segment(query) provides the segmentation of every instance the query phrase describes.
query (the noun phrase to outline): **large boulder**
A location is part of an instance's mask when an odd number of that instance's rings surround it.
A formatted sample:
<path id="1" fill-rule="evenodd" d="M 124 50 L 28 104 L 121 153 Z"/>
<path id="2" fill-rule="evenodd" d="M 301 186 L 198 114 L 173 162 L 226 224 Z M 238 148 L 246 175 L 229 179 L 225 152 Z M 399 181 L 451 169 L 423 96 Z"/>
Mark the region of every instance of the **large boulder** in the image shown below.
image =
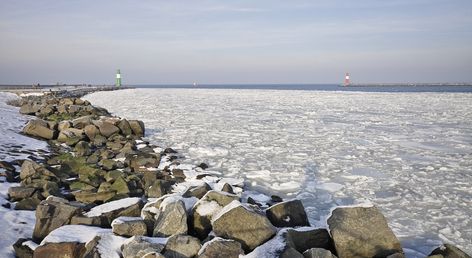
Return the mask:
<path id="1" fill-rule="evenodd" d="M 270 239 L 277 231 L 276 229 L 262 212 L 247 206 L 242 205 L 239 201 L 233 201 L 224 207 L 218 214 L 214 215 L 211 223 L 216 236 L 235 240 L 241 243 L 243 248 L 246 252 L 250 251 Z"/>
<path id="2" fill-rule="evenodd" d="M 91 241 L 86 242 L 86 248 L 87 250 L 83 257 L 85 258 L 116 257 L 116 258 L 121 257 L 121 245 L 128 239 L 123 237 L 115 235 L 107 230 L 106 228 L 107 232 L 98 233 Z"/>
<path id="3" fill-rule="evenodd" d="M 111 255 L 111 252 L 115 252 L 119 251 L 114 248 L 116 244 L 120 245 L 120 242 L 126 240 L 112 234 L 110 229 L 80 225 L 65 225 L 56 229 L 46 236 L 34 252 L 34 257 L 46 258 L 54 258 L 58 257 L 65 258 L 75 258 L 84 257 L 87 252 L 88 246 L 90 250 L 98 243 L 101 237 L 105 238 L 107 243 L 101 243 L 101 246 L 109 251 L 108 255 Z M 90 257 L 98 257 L 96 256 L 87 256 Z M 111 242 L 113 245 L 109 246 Z"/>
<path id="4" fill-rule="evenodd" d="M 33 161 L 31 160 L 24 160 L 24 161 L 21 167 L 20 174 L 20 180 L 24 180 L 28 178 L 38 178 L 42 176 L 55 177 L 55 176 L 52 172 Z"/>
<path id="5" fill-rule="evenodd" d="M 10 198 L 11 201 L 18 201 L 29 197 L 33 195 L 33 194 L 36 190 L 35 188 L 31 187 L 17 186 L 19 187 L 10 187 L 8 190 L 8 194 Z"/>
<path id="6" fill-rule="evenodd" d="M 279 227 L 289 227 L 306 226 L 310 226 L 303 204 L 300 200 L 292 200 L 290 201 L 282 202 L 274 205 L 267 209 L 266 212 L 268 218 L 274 226 Z"/>
<path id="7" fill-rule="evenodd" d="M 128 136 L 126 135 L 131 135 L 133 132 L 129 123 L 126 119 L 122 119 L 117 125 L 123 135 Z"/>
<path id="8" fill-rule="evenodd" d="M 445 244 L 435 249 L 434 249 L 428 257 L 435 258 L 471 258 L 471 256 L 470 256 L 455 246 L 454 246 L 450 244 Z"/>
<path id="9" fill-rule="evenodd" d="M 147 226 L 143 219 L 140 217 L 118 217 L 118 218 L 114 220 L 111 224 L 113 233 L 117 235 L 128 237 L 142 235 L 140 236 L 147 235 Z"/>
<path id="10" fill-rule="evenodd" d="M 168 258 L 188 258 L 195 257 L 198 253 L 201 247 L 200 241 L 196 238 L 191 236 L 185 235 L 181 235 L 177 234 L 170 237 L 167 242 L 164 251 L 164 256 Z"/>
<path id="11" fill-rule="evenodd" d="M 58 130 L 61 131 L 72 127 L 72 122 L 68 120 L 62 120 L 64 121 L 60 121 L 58 124 Z"/>
<path id="12" fill-rule="evenodd" d="M 100 132 L 98 128 L 94 125 L 91 124 L 84 127 L 84 131 L 87 137 L 92 141 L 94 140 L 96 136 L 100 134 Z"/>
<path id="13" fill-rule="evenodd" d="M 33 195 L 24 199 L 23 199 L 16 203 L 14 209 L 17 210 L 32 210 L 32 211 L 36 210 L 37 207 L 43 198 L 43 196 L 37 191 L 33 193 Z"/>
<path id="14" fill-rule="evenodd" d="M 396 253 L 403 253 L 400 243 L 392 231 L 388 226 L 386 219 L 376 207 L 343 207 L 334 209 L 328 221 L 329 229 L 334 242 L 337 254 L 339 258 L 350 257 L 384 257 Z"/>
<path id="15" fill-rule="evenodd" d="M 159 154 L 155 153 L 139 153 L 139 154 L 131 156 L 130 159 L 130 164 L 129 166 L 135 171 L 139 171 L 141 167 L 150 168 L 154 168 L 159 166 L 160 160 L 161 158 Z"/>
<path id="16" fill-rule="evenodd" d="M 198 254 L 197 258 L 217 258 L 221 257 L 230 258 L 238 258 L 239 256 L 244 254 L 240 243 L 236 241 L 232 240 L 225 239 L 218 237 L 216 237 L 211 240 L 205 243 L 200 250 Z"/>
<path id="17" fill-rule="evenodd" d="M 145 133 L 145 127 L 143 122 L 139 120 L 130 120 L 128 121 L 134 135 L 135 135 L 143 137 Z"/>
<path id="18" fill-rule="evenodd" d="M 69 224 L 72 217 L 79 214 L 81 210 L 81 207 L 73 205 L 66 200 L 58 197 L 51 196 L 46 199 L 39 204 L 36 210 L 35 217 L 36 215 L 36 221 L 33 233 L 33 240 L 38 241 L 42 240 L 45 237 L 52 231 L 64 225 Z"/>
<path id="19" fill-rule="evenodd" d="M 153 232 L 153 236 L 162 237 L 168 237 L 175 234 L 187 234 L 188 229 L 187 222 L 187 214 L 184 203 L 180 200 L 169 200 L 171 201 L 161 203 L 160 207 L 160 211 L 157 216 Z"/>
<path id="20" fill-rule="evenodd" d="M 35 113 L 40 111 L 41 107 L 41 106 L 37 104 L 28 103 L 21 106 L 19 112 L 22 114 L 30 115 L 34 115 Z"/>
<path id="21" fill-rule="evenodd" d="M 85 212 L 85 216 L 92 218 L 99 217 L 102 222 L 103 226 L 110 226 L 112 221 L 117 218 L 121 216 L 130 217 L 139 217 L 141 209 L 143 206 L 143 202 L 141 198 L 133 197 L 129 197 L 131 198 L 126 198 L 114 201 L 109 202 L 101 205 L 96 206 L 86 213 Z"/>
<path id="22" fill-rule="evenodd" d="M 60 132 L 58 137 L 57 138 L 58 141 L 61 142 L 65 143 L 69 145 L 74 145 L 78 142 L 85 139 L 85 137 L 84 130 L 82 129 L 68 128 L 61 131 Z"/>
<path id="23" fill-rule="evenodd" d="M 77 201 L 88 204 L 91 203 L 102 203 L 111 199 L 116 196 L 116 191 L 109 190 L 105 191 L 98 192 L 86 190 L 80 190 L 72 193 Z"/>
<path id="24" fill-rule="evenodd" d="M 53 139 L 57 136 L 57 132 L 53 130 L 48 127 L 48 123 L 42 120 L 30 120 L 23 129 L 22 132 L 27 135 L 33 136 L 49 140 Z"/>
<path id="25" fill-rule="evenodd" d="M 163 180 L 155 180 L 146 190 L 147 196 L 150 198 L 158 198 L 170 193 L 171 189 L 171 184 L 169 181 Z"/>
<path id="26" fill-rule="evenodd" d="M 92 121 L 92 116 L 84 116 L 77 118 L 73 120 L 72 121 L 73 127 L 79 129 L 84 129 L 87 125 L 91 125 L 93 120 Z"/>
<path id="27" fill-rule="evenodd" d="M 94 121 L 95 126 L 97 126 L 101 134 L 102 135 L 108 138 L 109 137 L 114 134 L 119 132 L 121 130 L 113 124 L 108 122 L 102 121 Z"/>
<path id="28" fill-rule="evenodd" d="M 294 249 L 300 253 L 304 253 L 306 250 L 314 248 L 321 248 L 332 251 L 331 252 L 335 253 L 334 243 L 329 233 L 326 229 L 307 229 L 305 228 L 301 230 L 293 229 L 288 229 L 281 234 L 283 239 L 287 246 Z"/>
<path id="29" fill-rule="evenodd" d="M 122 252 L 123 258 L 139 258 L 143 257 L 147 253 L 155 252 L 160 253 L 164 248 L 165 242 L 163 239 L 155 238 L 140 236 L 134 236 L 125 242 L 122 247 Z"/>
<path id="30" fill-rule="evenodd" d="M 42 245 L 38 246 L 34 251 L 34 258 L 76 258 L 83 257 L 86 251 L 85 243 L 72 242 L 60 242 L 58 243 L 49 243 Z"/>
<path id="31" fill-rule="evenodd" d="M 206 193 L 194 206 L 192 209 L 190 225 L 193 233 L 202 240 L 206 238 L 210 232 L 212 228 L 211 223 L 213 216 L 217 214 L 225 206 L 234 201 L 239 199 L 238 195 L 229 194 L 225 192 L 211 190 Z"/>
<path id="32" fill-rule="evenodd" d="M 200 199 L 209 191 L 213 189 L 206 183 L 203 183 L 203 184 L 190 187 L 183 193 L 184 198 L 185 197 L 192 197 L 192 196 L 197 198 Z"/>

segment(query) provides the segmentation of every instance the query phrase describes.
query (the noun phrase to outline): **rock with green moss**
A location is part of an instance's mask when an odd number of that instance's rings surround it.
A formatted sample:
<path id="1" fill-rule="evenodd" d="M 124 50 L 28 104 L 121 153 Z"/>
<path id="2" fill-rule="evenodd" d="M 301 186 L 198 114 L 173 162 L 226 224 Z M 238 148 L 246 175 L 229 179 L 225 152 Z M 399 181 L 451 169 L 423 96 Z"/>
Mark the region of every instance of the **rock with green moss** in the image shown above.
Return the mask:
<path id="1" fill-rule="evenodd" d="M 118 166 L 118 162 L 113 160 L 107 159 L 103 159 L 97 164 L 100 166 L 105 170 L 107 170 L 107 171 L 116 169 Z"/>
<path id="2" fill-rule="evenodd" d="M 97 164 L 100 160 L 100 158 L 97 153 L 95 153 L 91 154 L 91 155 L 87 157 L 86 162 L 86 163 L 91 164 Z"/>
<path id="3" fill-rule="evenodd" d="M 91 155 L 91 147 L 89 143 L 84 141 L 81 141 L 77 143 L 74 148 L 74 152 L 75 152 L 77 156 L 81 157 L 82 156 L 87 156 Z"/>
<path id="4" fill-rule="evenodd" d="M 74 191 L 78 190 L 82 190 L 86 191 L 89 190 L 93 190 L 94 188 L 94 187 L 84 182 L 79 181 L 75 181 L 69 185 L 70 190 Z"/>
<path id="5" fill-rule="evenodd" d="M 105 175 L 105 180 L 108 182 L 112 182 L 119 178 L 124 176 L 124 172 L 119 170 L 110 170 L 112 171 L 108 171 Z"/>
<path id="6" fill-rule="evenodd" d="M 73 196 L 74 194 L 76 200 L 83 203 L 90 203 L 105 202 L 112 199 L 116 194 L 116 192 L 114 191 L 94 192 L 92 191 L 76 191 L 78 192 L 73 192 Z"/>
<path id="7" fill-rule="evenodd" d="M 124 177 L 118 177 L 111 186 L 111 189 L 115 191 L 116 191 L 117 194 L 129 194 L 130 192 L 130 190 L 127 183 L 123 178 Z"/>
<path id="8" fill-rule="evenodd" d="M 111 188 L 112 184 L 108 182 L 104 182 L 102 183 L 101 183 L 97 191 L 98 192 L 107 192 L 112 190 Z"/>

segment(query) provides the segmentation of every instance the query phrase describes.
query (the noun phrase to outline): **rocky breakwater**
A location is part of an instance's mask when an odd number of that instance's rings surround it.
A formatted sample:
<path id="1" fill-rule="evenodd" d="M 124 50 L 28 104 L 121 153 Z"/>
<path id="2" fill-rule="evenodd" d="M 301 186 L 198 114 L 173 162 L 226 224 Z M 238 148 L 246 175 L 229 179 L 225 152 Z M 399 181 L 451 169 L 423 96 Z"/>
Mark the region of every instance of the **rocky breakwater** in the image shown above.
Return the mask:
<path id="1" fill-rule="evenodd" d="M 220 177 L 218 173 L 206 170 L 206 164 L 185 164 L 185 159 L 172 149 L 154 146 L 144 139 L 145 124 L 137 120 L 128 120 L 112 116 L 106 111 L 78 98 L 44 97 L 24 98 L 20 103 L 20 113 L 37 116 L 22 129 L 24 134 L 50 141 L 51 154 L 43 164 L 28 160 L 22 160 L 20 173 L 3 161 L 2 165 L 9 174 L 9 180 L 21 182 L 21 186 L 9 188 L 9 198 L 14 209 L 35 210 L 36 222 L 31 239 L 19 239 L 14 245 L 17 257 L 122 257 L 126 258 L 179 257 L 296 257 L 404 257 L 400 243 L 389 227 L 385 218 L 376 207 L 337 207 L 327 221 L 327 228 L 317 228 L 311 227 L 302 203 L 298 200 L 283 200 L 275 196 L 261 199 L 244 196 L 244 183 L 240 180 Z M 446 245 L 433 251 L 429 257 L 469 257 L 454 246 Z"/>

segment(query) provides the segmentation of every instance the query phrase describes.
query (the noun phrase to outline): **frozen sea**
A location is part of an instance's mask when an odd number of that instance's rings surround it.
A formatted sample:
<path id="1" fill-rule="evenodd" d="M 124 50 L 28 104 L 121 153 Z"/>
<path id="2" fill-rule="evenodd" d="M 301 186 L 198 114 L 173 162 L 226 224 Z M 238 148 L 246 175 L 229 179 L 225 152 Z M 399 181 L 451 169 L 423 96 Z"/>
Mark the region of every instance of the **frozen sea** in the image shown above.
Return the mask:
<path id="1" fill-rule="evenodd" d="M 98 92 L 85 97 L 94 104 L 103 107 L 119 116 L 144 120 L 147 137 L 158 146 L 174 148 L 185 155 L 191 163 L 207 162 L 212 170 L 222 172 L 224 176 L 244 178 L 248 188 L 271 194 L 281 194 L 285 197 L 302 199 L 313 225 L 322 225 L 331 208 L 338 205 L 373 203 L 383 211 L 391 227 L 399 238 L 409 257 L 423 257 L 442 242 L 450 242 L 472 254 L 472 93 L 402 93 L 271 90 L 215 89 L 133 89 L 110 92 Z"/>

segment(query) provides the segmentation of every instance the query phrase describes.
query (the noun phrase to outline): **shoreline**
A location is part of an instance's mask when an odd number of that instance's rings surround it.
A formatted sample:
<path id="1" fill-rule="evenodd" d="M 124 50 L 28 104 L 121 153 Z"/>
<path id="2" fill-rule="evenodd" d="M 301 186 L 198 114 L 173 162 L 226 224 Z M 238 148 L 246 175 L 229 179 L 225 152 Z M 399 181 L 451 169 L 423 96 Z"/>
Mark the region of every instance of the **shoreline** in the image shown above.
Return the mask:
<path id="1" fill-rule="evenodd" d="M 167 172 L 163 176 L 166 178 L 174 180 L 177 178 L 182 178 L 183 174 L 184 178 L 183 182 L 182 179 L 177 179 L 177 180 L 182 182 L 177 183 L 176 182 L 177 185 L 182 184 L 182 186 L 186 186 L 184 190 L 181 186 L 180 192 L 181 196 L 180 199 L 178 198 L 170 198 L 171 199 L 177 199 L 179 200 L 184 199 L 186 198 L 181 198 L 191 189 L 193 189 L 193 192 L 189 193 L 187 193 L 194 197 L 201 200 L 195 202 L 199 203 L 204 197 L 209 191 L 212 191 L 207 188 L 210 187 L 210 189 L 215 190 L 215 185 L 219 183 L 220 179 L 214 179 L 214 178 L 207 182 L 201 181 L 199 183 L 203 182 L 208 185 L 206 185 L 200 184 L 195 185 L 191 185 L 196 183 L 196 181 L 192 182 L 190 183 L 192 184 L 185 184 L 190 182 L 185 180 L 187 178 L 188 178 L 185 172 L 189 172 L 180 168 L 179 167 L 180 164 L 175 163 L 180 161 L 179 158 L 178 153 L 170 149 L 161 149 L 159 154 L 161 159 L 159 160 L 157 168 L 155 167 L 156 163 L 155 161 L 154 164 L 150 165 L 151 170 L 145 169 L 146 170 L 142 171 L 139 170 L 143 168 L 138 167 L 137 171 L 143 172 L 144 176 L 146 176 L 146 172 L 148 174 L 153 174 L 159 173 L 155 171 L 163 172 Z M 254 200 L 254 204 L 253 202 L 252 205 L 261 206 L 267 206 L 266 212 L 273 207 L 283 206 L 288 205 L 288 206 L 293 205 L 294 201 L 285 202 L 281 202 L 284 205 L 280 205 L 275 204 L 280 202 L 274 202 L 274 200 L 273 199 L 271 203 L 268 203 L 271 205 L 258 205 L 258 202 Z M 134 147 L 135 146 L 137 146 L 141 144 L 145 144 L 139 149 L 148 148 L 146 149 L 150 152 L 145 152 L 148 154 L 153 153 L 155 148 L 152 148 L 150 144 L 143 141 L 142 142 L 142 138 L 138 138 L 140 139 L 134 139 L 135 143 Z M 238 187 L 241 188 L 240 191 L 244 191 L 244 188 L 240 187 L 240 182 L 236 182 L 238 183 L 236 185 L 232 185 L 227 182 L 223 185 L 221 185 L 221 190 L 226 187 L 226 190 L 234 193 L 234 190 L 238 190 Z M 202 166 L 189 169 L 190 170 L 194 170 L 193 172 L 197 171 L 196 172 L 198 173 L 194 174 L 192 180 L 194 179 L 198 179 L 199 174 L 200 176 L 205 174 L 204 169 L 204 165 L 200 164 Z M 274 223 L 282 223 L 283 225 L 282 219 L 283 221 L 288 212 L 289 214 L 289 219 L 291 215 L 292 216 L 290 209 L 282 209 L 283 211 L 283 216 L 274 219 L 278 221 Z M 119 123 L 124 120 L 119 120 L 119 122 L 116 120 L 112 122 L 114 118 L 109 114 L 108 114 L 107 118 L 112 120 L 106 121 L 103 122 L 108 123 L 115 125 L 119 125 L 113 123 Z M 71 151 L 72 149 L 70 147 L 61 150 L 61 147 L 59 147 L 59 153 L 64 152 L 60 155 L 66 154 L 66 153 Z M 293 251 L 295 250 L 287 249 L 285 245 L 284 247 L 283 245 L 282 250 L 275 250 L 281 252 L 277 255 L 284 253 L 288 250 Z M 82 141 L 77 141 L 68 146 L 73 146 L 76 153 L 77 153 L 76 146 Z M 302 223 L 300 223 L 304 225 L 299 225 L 297 224 L 291 225 L 292 227 L 303 226 L 310 226 L 303 222 Z M 264 240 L 266 241 L 268 240 L 271 241 L 275 239 L 280 236 L 279 233 L 283 230 L 277 230 L 277 236 L 271 240 L 267 239 Z M 341 251 L 341 248 L 336 247 L 336 250 L 335 250 L 331 248 L 331 253 L 335 253 L 338 252 L 339 254 L 339 248 Z M 194 219 L 192 215 L 192 214 L 186 214 L 185 216 L 191 220 Z M 97 225 L 97 221 L 87 221 L 87 223 L 91 223 L 91 225 Z M 301 212 L 300 207 L 296 205 L 297 209 L 296 209 L 299 214 L 300 213 L 305 213 L 305 211 Z M 250 207 L 245 207 L 246 210 L 255 209 L 257 210 L 257 208 L 249 206 Z M 228 205 L 221 205 L 216 201 L 221 208 L 222 209 Z M 240 206 L 237 205 L 231 209 L 229 211 L 234 210 Z M 213 180 L 214 185 L 212 187 L 208 184 Z M 211 177 L 215 177 L 212 175 L 207 175 L 203 177 L 201 178 Z M 48 199 L 50 199 L 48 196 L 43 202 L 44 202 L 48 203 Z M 73 200 L 71 195 L 69 195 L 70 200 L 66 200 L 69 202 Z M 107 112 L 102 114 L 106 114 L 109 112 L 105 110 L 101 110 L 100 112 Z M 198 192 L 199 199 L 195 196 L 191 195 L 192 194 L 197 194 Z M 71 102 L 74 103 L 71 105 L 77 104 L 75 99 Z M 211 203 L 213 202 L 212 201 L 205 203 L 206 207 L 210 205 L 206 203 Z M 86 208 L 81 208 L 82 210 L 86 210 L 90 208 L 88 207 L 84 207 Z M 162 204 L 159 203 L 159 205 L 158 209 L 161 209 Z M 55 122 L 59 122 L 56 126 L 59 126 L 61 121 L 60 121 L 59 120 Z M 49 127 L 50 130 L 51 125 L 47 125 L 42 127 Z M 144 124 L 142 127 L 143 133 L 143 137 L 144 135 Z M 87 220 L 82 218 L 82 223 Z M 59 134 L 63 130 L 57 130 Z M 166 184 L 166 182 L 162 183 L 162 181 L 160 186 L 161 188 L 162 184 Z M 202 191 L 206 193 L 205 194 L 201 196 Z M 111 141 L 107 140 L 106 145 Z M 147 202 L 146 206 L 147 205 L 152 202 L 151 200 L 151 202 Z M 118 128 L 121 130 L 118 132 L 122 132 L 121 128 Z M 163 211 L 161 212 L 165 212 L 165 206 Z M 47 242 L 44 246 L 48 246 Z M 168 198 L 169 200 L 169 196 L 167 196 L 166 201 Z M 49 201 L 53 202 L 52 201 L 52 197 Z M 25 246 L 22 243 L 21 247 Z M 167 164 L 163 166 L 160 165 L 163 164 Z M 195 211 L 193 211 L 193 216 L 195 213 Z M 303 214 L 301 215 L 297 215 L 303 217 Z M 224 196 L 227 194 L 221 194 Z M 77 199 L 77 196 L 75 196 L 75 199 Z M 282 201 L 278 199 L 277 199 L 277 201 Z M 190 207 L 184 207 L 188 209 Z M 264 244 L 260 245 L 258 246 L 263 246 Z M 129 183 L 128 181 L 124 184 Z M 155 201 L 159 202 L 158 199 Z M 273 220 L 271 223 L 274 224 Z M 143 191 L 147 189 L 142 189 Z M 92 124 L 88 124 L 88 125 L 92 125 L 93 123 Z M 73 129 L 73 125 L 68 125 L 72 126 Z M 166 187 L 163 187 L 161 190 Z M 253 248 L 252 248 L 253 251 L 255 249 Z M 247 250 L 251 250 L 252 249 L 247 249 Z M 65 143 L 67 144 L 67 140 Z M 80 150 L 78 151 L 82 151 L 84 150 Z M 203 185 L 203 189 L 201 186 Z M 222 198 L 224 197 L 220 197 L 218 198 Z M 159 201 L 163 201 L 165 200 L 161 200 Z M 302 205 L 301 209 L 303 209 Z M 335 243 L 336 245 L 336 241 L 334 241 Z M 77 102 L 81 103 L 80 101 Z M 40 110 L 36 111 L 39 112 Z M 216 214 L 212 214 L 215 215 L 216 217 Z M 121 184 L 123 184 L 122 181 Z M 67 95 L 70 96 L 72 95 Z M 36 97 L 31 97 L 34 98 Z M 85 144 L 80 144 L 83 145 Z M 207 190 L 206 192 L 204 191 Z M 53 204 L 48 204 L 51 205 Z M 201 205 L 204 206 L 203 204 Z M 243 205 L 244 206 L 247 204 Z M 145 210 L 144 208 L 143 211 Z M 305 216 L 306 218 L 306 213 Z M 101 223 L 104 221 L 100 222 Z M 314 230 L 316 229 L 311 229 Z M 244 241 L 243 244 L 245 243 Z M 294 251 L 297 252 L 299 251 Z"/>

